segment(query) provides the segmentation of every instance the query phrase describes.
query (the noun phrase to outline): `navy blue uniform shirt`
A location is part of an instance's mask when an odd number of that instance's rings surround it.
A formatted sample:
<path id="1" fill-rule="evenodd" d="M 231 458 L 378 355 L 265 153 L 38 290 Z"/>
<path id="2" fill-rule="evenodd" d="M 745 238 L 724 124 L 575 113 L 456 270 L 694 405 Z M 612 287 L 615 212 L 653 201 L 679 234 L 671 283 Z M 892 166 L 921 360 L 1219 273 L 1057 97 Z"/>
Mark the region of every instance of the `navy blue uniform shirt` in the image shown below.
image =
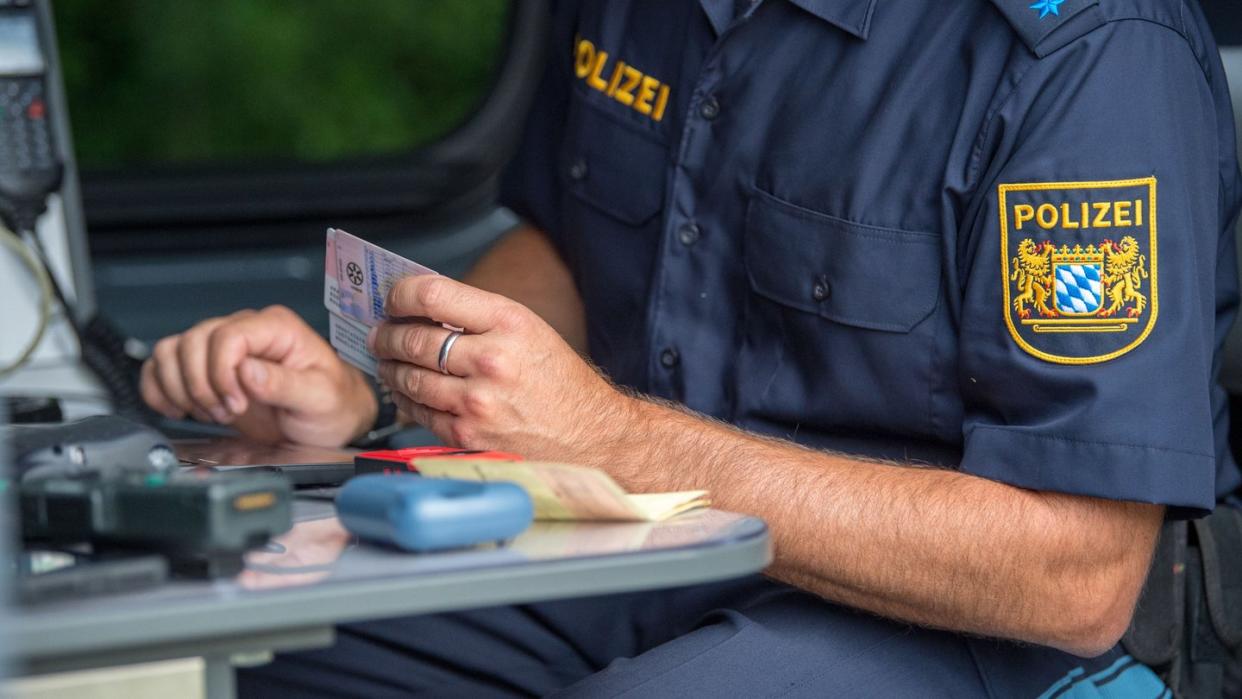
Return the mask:
<path id="1" fill-rule="evenodd" d="M 506 178 L 503 201 L 551 237 L 570 266 L 586 307 L 591 357 L 615 380 L 754 430 L 846 451 L 933 462 L 1026 488 L 1163 504 L 1184 512 L 1203 511 L 1240 480 L 1226 447 L 1226 403 L 1213 357 L 1231 323 L 1238 294 L 1232 227 L 1240 194 L 1230 100 L 1214 43 L 1196 4 L 1177 0 L 766 0 L 753 6 L 731 0 L 603 0 L 567 4 L 556 11 L 550 62 L 519 154 Z"/>

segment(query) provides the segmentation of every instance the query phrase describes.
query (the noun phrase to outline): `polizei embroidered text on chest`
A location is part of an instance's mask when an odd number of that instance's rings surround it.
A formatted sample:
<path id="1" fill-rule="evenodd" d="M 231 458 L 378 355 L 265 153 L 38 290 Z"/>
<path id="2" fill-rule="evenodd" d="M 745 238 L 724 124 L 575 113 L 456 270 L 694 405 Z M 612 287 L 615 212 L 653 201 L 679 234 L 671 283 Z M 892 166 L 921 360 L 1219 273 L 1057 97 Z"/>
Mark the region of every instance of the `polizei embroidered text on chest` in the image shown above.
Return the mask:
<path id="1" fill-rule="evenodd" d="M 584 81 L 586 85 L 625 106 L 658 122 L 663 119 L 670 96 L 670 86 L 620 59 L 610 56 L 608 52 L 597 48 L 590 40 L 578 37 L 574 43 L 574 66 L 576 77 Z"/>

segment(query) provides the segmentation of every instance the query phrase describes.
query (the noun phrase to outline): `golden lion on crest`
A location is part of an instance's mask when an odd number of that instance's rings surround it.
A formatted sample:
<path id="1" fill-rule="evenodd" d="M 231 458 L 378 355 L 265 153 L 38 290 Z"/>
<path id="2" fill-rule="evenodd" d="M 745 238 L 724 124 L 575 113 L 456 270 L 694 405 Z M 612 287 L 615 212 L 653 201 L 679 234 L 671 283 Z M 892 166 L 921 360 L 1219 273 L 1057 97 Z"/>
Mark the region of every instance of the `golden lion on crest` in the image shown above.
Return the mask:
<path id="1" fill-rule="evenodd" d="M 1143 279 L 1148 277 L 1145 256 L 1139 254 L 1139 244 L 1133 236 L 1124 236 L 1118 244 L 1106 238 L 1102 246 L 1106 254 L 1106 259 L 1102 281 L 1106 291 L 1105 295 L 1110 301 L 1109 307 L 1100 311 L 1099 315 L 1107 317 L 1115 314 L 1126 304 L 1132 301 L 1136 304 L 1127 311 L 1128 317 L 1136 317 L 1142 314 L 1147 304 L 1147 297 L 1139 291 Z"/>
<path id="2" fill-rule="evenodd" d="M 1013 301 L 1014 307 L 1020 317 L 1024 319 L 1031 317 L 1031 311 L 1026 308 L 1026 304 L 1033 304 L 1042 317 L 1053 317 L 1057 313 L 1046 304 L 1053 282 L 1050 259 L 1054 246 L 1047 241 L 1037 245 L 1032 239 L 1025 239 L 1018 245 L 1018 255 L 1012 260 L 1013 270 L 1009 280 L 1016 281 L 1020 293 Z"/>

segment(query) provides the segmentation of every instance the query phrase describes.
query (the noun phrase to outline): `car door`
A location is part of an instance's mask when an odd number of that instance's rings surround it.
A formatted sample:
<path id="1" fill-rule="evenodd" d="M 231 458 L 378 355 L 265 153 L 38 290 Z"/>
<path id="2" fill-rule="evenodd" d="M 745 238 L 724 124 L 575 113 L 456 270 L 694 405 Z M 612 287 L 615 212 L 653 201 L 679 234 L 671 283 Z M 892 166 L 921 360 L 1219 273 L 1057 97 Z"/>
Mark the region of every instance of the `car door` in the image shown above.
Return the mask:
<path id="1" fill-rule="evenodd" d="M 222 0 L 210 3 L 168 3 L 157 0 L 129 0 L 116 4 L 57 2 L 55 9 L 77 154 L 98 306 L 124 333 L 148 341 L 182 330 L 198 319 L 276 303 L 290 306 L 323 332 L 328 324 L 322 302 L 324 231 L 338 226 L 449 275 L 461 275 L 486 245 L 515 221 L 494 203 L 496 175 L 513 148 L 537 76 L 543 44 L 544 2 L 492 0 L 446 4 L 433 0 L 375 0 L 365 3 L 288 3 L 277 0 Z"/>

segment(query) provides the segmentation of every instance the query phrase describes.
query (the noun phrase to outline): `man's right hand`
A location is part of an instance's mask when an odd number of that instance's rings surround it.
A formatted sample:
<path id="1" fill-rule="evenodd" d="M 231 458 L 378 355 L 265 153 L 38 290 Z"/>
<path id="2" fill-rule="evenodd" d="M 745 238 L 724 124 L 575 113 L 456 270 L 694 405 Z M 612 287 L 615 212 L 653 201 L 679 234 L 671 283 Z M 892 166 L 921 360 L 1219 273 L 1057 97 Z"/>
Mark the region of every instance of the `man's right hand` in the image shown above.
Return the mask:
<path id="1" fill-rule="evenodd" d="M 141 394 L 151 408 L 172 419 L 183 419 L 188 413 L 200 421 L 234 425 L 245 436 L 270 442 L 285 441 L 322 446 L 339 446 L 364 433 L 374 422 L 378 408 L 372 390 L 361 373 L 340 360 L 330 346 L 294 312 L 284 306 L 272 306 L 259 311 L 244 310 L 229 316 L 204 320 L 183 333 L 160 340 L 142 369 Z"/>

